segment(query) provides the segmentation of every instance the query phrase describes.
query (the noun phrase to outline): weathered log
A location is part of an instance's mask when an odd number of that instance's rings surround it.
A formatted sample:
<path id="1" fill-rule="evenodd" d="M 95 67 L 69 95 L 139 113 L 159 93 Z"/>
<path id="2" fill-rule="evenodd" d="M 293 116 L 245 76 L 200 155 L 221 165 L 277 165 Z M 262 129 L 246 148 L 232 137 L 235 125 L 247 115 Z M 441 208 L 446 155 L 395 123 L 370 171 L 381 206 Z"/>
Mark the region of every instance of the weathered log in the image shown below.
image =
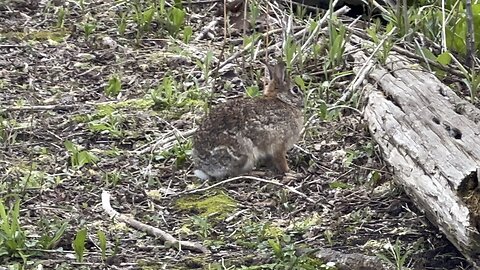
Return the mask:
<path id="1" fill-rule="evenodd" d="M 388 70 L 377 65 L 368 75 L 369 83 L 363 97 L 367 98 L 364 117 L 368 123 L 371 134 L 382 150 L 385 159 L 392 167 L 396 182 L 402 185 L 420 210 L 424 211 L 428 219 L 435 224 L 469 261 L 476 267 L 480 267 L 480 188 L 478 184 L 480 169 L 480 111 L 474 106 L 456 95 L 454 91 L 439 81 L 434 75 L 422 70 L 420 66 L 398 56 L 392 55 L 386 64 Z M 367 58 L 362 51 L 353 55 L 358 63 L 365 63 Z"/>

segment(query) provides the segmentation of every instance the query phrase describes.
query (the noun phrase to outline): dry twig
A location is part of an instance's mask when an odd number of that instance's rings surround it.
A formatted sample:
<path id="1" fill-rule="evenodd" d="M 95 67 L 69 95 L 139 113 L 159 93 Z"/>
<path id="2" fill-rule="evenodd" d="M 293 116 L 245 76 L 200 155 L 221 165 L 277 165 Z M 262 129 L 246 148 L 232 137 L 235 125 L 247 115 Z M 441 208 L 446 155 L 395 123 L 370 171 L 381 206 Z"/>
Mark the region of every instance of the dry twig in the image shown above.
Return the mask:
<path id="1" fill-rule="evenodd" d="M 242 179 L 243 180 L 245 179 L 258 181 L 275 185 L 280 186 L 298 195 L 303 198 L 312 203 L 316 203 L 316 201 L 308 197 L 306 194 L 302 193 L 295 189 L 282 183 L 268 180 L 256 177 L 250 176 L 237 176 L 239 177 L 235 177 L 224 180 L 207 187 L 193 190 L 186 192 L 189 194 L 197 193 L 206 191 L 215 187 L 220 186 L 227 183 Z"/>
<path id="2" fill-rule="evenodd" d="M 112 218 L 125 223 L 136 229 L 146 233 L 149 235 L 156 237 L 164 242 L 166 246 L 172 246 L 179 250 L 184 249 L 205 253 L 211 253 L 208 249 L 202 245 L 198 243 L 188 241 L 184 241 L 178 240 L 168 233 L 162 230 L 146 224 L 140 222 L 132 218 L 126 216 L 116 211 L 111 207 L 110 200 L 110 195 L 107 191 L 103 190 L 102 193 L 102 206 L 105 212 Z"/>

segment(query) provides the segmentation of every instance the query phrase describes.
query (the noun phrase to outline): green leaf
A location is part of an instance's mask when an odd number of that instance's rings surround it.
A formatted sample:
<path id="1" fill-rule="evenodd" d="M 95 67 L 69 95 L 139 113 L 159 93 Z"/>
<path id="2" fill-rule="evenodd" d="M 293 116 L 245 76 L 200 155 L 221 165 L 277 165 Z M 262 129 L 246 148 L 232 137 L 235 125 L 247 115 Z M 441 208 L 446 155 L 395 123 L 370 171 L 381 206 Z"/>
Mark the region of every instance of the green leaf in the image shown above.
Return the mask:
<path id="1" fill-rule="evenodd" d="M 426 58 L 430 60 L 435 61 L 437 60 L 437 58 L 429 49 L 425 48 L 421 48 L 423 55 L 425 55 Z"/>
<path id="2" fill-rule="evenodd" d="M 187 44 L 190 42 L 193 32 L 193 30 L 191 26 L 185 26 L 183 32 L 183 39 L 184 43 L 188 43 Z"/>
<path id="3" fill-rule="evenodd" d="M 85 243 L 87 235 L 87 230 L 85 227 L 77 232 L 76 236 L 72 244 L 72 248 L 74 249 L 77 259 L 79 262 L 83 262 L 83 260 L 85 249 Z"/>
<path id="4" fill-rule="evenodd" d="M 77 147 L 70 141 L 66 141 L 65 140 L 64 145 L 67 150 L 68 151 L 72 153 L 74 153 L 78 151 Z"/>
<path id="5" fill-rule="evenodd" d="M 97 234 L 99 241 L 99 246 L 101 250 L 102 258 L 104 261 L 106 258 L 106 253 L 107 245 L 106 236 L 105 232 L 99 230 L 98 229 Z"/>
<path id="6" fill-rule="evenodd" d="M 451 63 L 452 58 L 449 52 L 448 51 L 443 53 L 438 56 L 437 55 L 437 60 L 440 64 L 445 65 L 447 65 Z"/>
<path id="7" fill-rule="evenodd" d="M 330 188 L 335 189 L 347 189 L 352 187 L 348 184 L 342 182 L 336 181 L 335 182 L 331 182 L 329 185 Z"/>
<path id="8" fill-rule="evenodd" d="M 118 75 L 112 75 L 110 79 L 109 80 L 107 87 L 105 89 L 105 93 L 109 96 L 115 96 L 119 94 L 121 90 L 121 81 Z"/>

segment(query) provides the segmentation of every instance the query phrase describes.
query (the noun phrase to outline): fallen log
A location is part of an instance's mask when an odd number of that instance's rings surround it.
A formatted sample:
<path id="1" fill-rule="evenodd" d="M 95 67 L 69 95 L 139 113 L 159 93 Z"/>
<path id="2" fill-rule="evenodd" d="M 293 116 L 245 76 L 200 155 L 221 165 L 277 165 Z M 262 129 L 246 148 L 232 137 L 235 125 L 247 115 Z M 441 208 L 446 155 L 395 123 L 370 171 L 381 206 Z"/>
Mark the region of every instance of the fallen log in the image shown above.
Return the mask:
<path id="1" fill-rule="evenodd" d="M 381 148 L 384 159 L 392 166 L 395 181 L 403 186 L 416 205 L 432 223 L 436 225 L 457 248 L 476 268 L 480 268 L 480 188 L 478 184 L 480 173 L 480 110 L 454 93 L 449 87 L 443 84 L 432 74 L 423 70 L 418 64 L 397 55 L 390 55 L 386 65 L 387 69 L 376 65 L 367 77 L 369 82 L 363 96 L 367 99 L 364 115 L 373 138 Z M 355 61 L 362 64 L 369 58 L 360 51 L 354 54 Z"/>

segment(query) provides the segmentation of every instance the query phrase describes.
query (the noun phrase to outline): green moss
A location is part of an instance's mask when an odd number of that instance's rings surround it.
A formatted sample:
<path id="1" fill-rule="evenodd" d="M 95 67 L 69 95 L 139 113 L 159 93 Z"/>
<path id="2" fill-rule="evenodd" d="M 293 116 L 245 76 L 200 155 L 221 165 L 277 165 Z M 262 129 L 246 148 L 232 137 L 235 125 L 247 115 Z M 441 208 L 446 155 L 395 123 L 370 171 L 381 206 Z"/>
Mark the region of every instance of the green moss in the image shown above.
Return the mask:
<path id="1" fill-rule="evenodd" d="M 190 196 L 178 199 L 176 204 L 179 209 L 186 210 L 194 210 L 200 212 L 200 216 L 207 217 L 213 214 L 217 214 L 219 219 L 223 219 L 229 214 L 233 212 L 236 208 L 236 202 L 232 198 L 227 195 L 223 193 L 219 193 L 214 195 L 206 197 L 194 196 Z"/>
<path id="2" fill-rule="evenodd" d="M 63 30 L 61 31 L 37 31 L 28 33 L 20 32 L 10 32 L 0 33 L 0 37 L 8 39 L 34 40 L 39 41 L 52 40 L 56 42 L 62 42 L 64 39 L 68 34 L 69 33 Z"/>
<path id="3" fill-rule="evenodd" d="M 133 98 L 135 99 L 130 99 L 123 101 L 118 102 L 116 103 L 102 104 L 97 106 L 97 110 L 100 112 L 111 111 L 128 108 L 131 109 L 145 110 L 150 109 L 153 105 L 153 100 L 149 99 L 137 98 Z"/>

